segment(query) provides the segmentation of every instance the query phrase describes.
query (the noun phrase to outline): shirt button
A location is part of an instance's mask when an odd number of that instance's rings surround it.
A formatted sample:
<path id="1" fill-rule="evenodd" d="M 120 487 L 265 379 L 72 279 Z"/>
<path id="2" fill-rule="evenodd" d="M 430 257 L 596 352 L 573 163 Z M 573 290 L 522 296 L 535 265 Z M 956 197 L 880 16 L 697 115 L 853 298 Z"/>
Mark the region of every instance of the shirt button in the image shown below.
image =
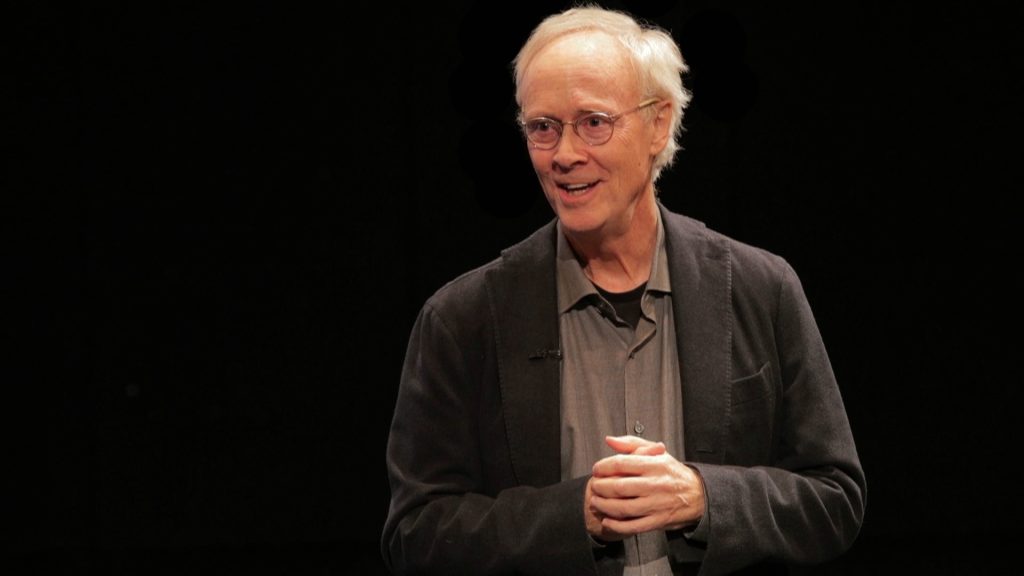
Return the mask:
<path id="1" fill-rule="evenodd" d="M 636 434 L 641 435 L 642 435 L 645 429 L 645 426 L 638 420 L 637 420 L 634 426 L 634 430 Z"/>

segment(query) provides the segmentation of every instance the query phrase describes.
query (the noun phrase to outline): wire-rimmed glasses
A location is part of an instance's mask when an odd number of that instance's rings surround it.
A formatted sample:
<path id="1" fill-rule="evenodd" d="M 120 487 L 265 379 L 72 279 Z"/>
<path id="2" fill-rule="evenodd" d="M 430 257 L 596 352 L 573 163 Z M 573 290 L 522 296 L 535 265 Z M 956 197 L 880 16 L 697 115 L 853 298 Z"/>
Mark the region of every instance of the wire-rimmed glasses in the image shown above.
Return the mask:
<path id="1" fill-rule="evenodd" d="M 571 125 L 578 136 L 587 144 L 593 146 L 599 146 L 610 140 L 614 130 L 614 125 L 621 117 L 640 110 L 659 102 L 658 97 L 642 101 L 637 107 L 615 114 L 608 114 L 600 112 L 590 112 L 582 115 L 571 121 L 562 121 L 546 117 L 538 117 L 519 121 L 525 137 L 534 148 L 548 150 L 555 148 L 558 144 L 566 125 Z"/>

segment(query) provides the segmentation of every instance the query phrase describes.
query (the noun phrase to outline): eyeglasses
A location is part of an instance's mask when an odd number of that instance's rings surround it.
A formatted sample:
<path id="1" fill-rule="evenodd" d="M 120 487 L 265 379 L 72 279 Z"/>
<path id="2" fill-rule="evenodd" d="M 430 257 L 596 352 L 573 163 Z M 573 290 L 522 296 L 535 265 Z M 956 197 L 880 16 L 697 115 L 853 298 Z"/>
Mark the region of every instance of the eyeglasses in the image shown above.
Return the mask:
<path id="1" fill-rule="evenodd" d="M 635 112 L 659 102 L 660 99 L 655 98 L 644 101 L 635 108 L 612 115 L 599 112 L 590 112 L 579 117 L 574 120 L 565 122 L 547 117 L 540 117 L 518 121 L 526 138 L 536 149 L 547 150 L 555 148 L 559 144 L 565 125 L 571 125 L 578 136 L 587 144 L 593 146 L 599 146 L 609 141 L 613 133 L 615 123 L 623 116 Z"/>

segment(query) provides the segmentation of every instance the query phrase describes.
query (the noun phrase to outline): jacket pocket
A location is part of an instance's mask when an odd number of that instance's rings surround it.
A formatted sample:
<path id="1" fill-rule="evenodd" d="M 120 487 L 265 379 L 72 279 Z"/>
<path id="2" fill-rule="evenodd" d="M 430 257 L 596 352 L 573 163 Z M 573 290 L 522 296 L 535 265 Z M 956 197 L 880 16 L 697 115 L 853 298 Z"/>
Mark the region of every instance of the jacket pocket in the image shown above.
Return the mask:
<path id="1" fill-rule="evenodd" d="M 731 381 L 728 444 L 726 448 L 726 463 L 746 466 L 770 464 L 775 428 L 775 419 L 776 405 L 779 400 L 776 396 L 771 362 L 765 363 L 756 373 Z"/>
<path id="2" fill-rule="evenodd" d="M 771 375 L 771 362 L 766 362 L 756 373 L 737 379 L 731 381 L 731 406 L 735 406 L 762 399 L 772 394 L 773 389 Z"/>

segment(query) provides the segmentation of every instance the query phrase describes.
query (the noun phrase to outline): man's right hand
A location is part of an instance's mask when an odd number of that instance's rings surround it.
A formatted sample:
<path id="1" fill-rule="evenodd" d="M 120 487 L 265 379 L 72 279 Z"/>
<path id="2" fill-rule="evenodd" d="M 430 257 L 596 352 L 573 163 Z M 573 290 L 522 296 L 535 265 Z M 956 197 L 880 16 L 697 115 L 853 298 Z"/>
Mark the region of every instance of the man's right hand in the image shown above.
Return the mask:
<path id="1" fill-rule="evenodd" d="M 586 528 L 589 534 L 597 540 L 608 542 L 623 540 L 627 535 L 615 532 L 604 526 L 602 521 L 605 515 L 591 505 L 593 493 L 592 485 L 594 481 L 593 476 L 587 483 L 585 494 L 584 509 Z M 658 455 L 666 452 L 665 446 L 661 443 L 648 443 L 630 450 L 611 442 L 608 443 L 621 452 L 639 455 Z"/>

